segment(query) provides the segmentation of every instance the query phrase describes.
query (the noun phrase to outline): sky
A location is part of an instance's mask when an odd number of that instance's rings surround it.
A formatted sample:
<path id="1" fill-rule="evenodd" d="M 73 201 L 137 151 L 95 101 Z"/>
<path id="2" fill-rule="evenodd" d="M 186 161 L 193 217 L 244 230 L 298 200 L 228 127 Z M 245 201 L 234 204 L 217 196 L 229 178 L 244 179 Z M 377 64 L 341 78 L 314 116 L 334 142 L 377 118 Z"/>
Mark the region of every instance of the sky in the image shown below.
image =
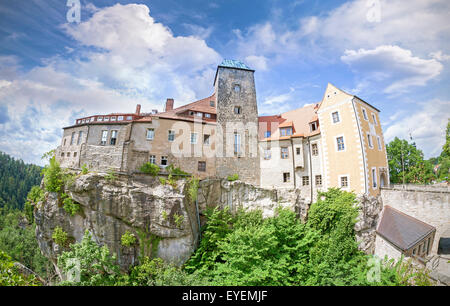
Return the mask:
<path id="1" fill-rule="evenodd" d="M 259 115 L 273 115 L 321 101 L 327 84 L 331 83 L 349 93 L 356 95 L 381 110 L 380 116 L 386 143 L 397 137 L 414 141 L 427 158 L 439 155 L 445 140 L 445 130 L 450 114 L 450 0 L 357 0 L 353 1 L 209 0 L 157 0 L 153 1 L 67 0 L 1 0 L 0 5 L 0 150 L 26 162 L 42 165 L 41 155 L 61 144 L 62 127 L 71 125 L 78 117 L 115 112 L 134 112 L 137 103 L 145 113 L 155 109 L 162 111 L 166 98 L 174 98 L 176 107 L 213 94 L 213 79 L 217 66 L 224 59 L 239 59 L 254 70 Z"/>

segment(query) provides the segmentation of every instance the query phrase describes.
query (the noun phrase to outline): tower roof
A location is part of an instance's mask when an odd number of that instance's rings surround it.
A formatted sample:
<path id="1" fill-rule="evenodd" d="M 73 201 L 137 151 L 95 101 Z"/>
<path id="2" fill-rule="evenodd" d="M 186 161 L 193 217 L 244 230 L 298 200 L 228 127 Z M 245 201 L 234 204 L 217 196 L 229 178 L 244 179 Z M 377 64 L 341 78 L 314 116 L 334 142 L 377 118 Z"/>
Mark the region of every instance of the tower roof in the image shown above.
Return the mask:
<path id="1" fill-rule="evenodd" d="M 252 69 L 242 62 L 237 60 L 224 59 L 220 65 L 218 65 L 222 67 L 235 68 L 248 70 L 252 70 Z"/>

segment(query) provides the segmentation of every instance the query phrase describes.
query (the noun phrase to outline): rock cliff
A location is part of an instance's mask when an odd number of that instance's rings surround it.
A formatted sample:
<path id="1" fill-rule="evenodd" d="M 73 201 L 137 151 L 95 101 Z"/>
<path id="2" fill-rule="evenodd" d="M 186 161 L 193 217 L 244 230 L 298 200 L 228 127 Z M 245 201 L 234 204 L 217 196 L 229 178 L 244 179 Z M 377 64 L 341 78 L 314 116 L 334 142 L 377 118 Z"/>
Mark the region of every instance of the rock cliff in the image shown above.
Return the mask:
<path id="1" fill-rule="evenodd" d="M 99 245 L 107 245 L 110 250 L 117 255 L 118 262 L 122 269 L 126 269 L 138 259 L 140 255 L 157 256 L 169 262 L 179 265 L 185 262 L 194 250 L 197 243 L 199 230 L 195 203 L 191 203 L 186 195 L 187 189 L 186 181 L 179 179 L 175 188 L 169 185 L 161 184 L 157 177 L 135 175 L 131 176 L 120 175 L 114 180 L 107 179 L 106 174 L 89 174 L 78 176 L 70 186 L 66 188 L 66 193 L 75 201 L 79 203 L 82 211 L 71 217 L 63 208 L 57 193 L 47 193 L 45 201 L 39 205 L 35 212 L 37 240 L 42 251 L 56 266 L 58 254 L 67 249 L 55 243 L 52 239 L 53 230 L 58 226 L 68 233 L 69 239 L 73 242 L 79 242 L 83 238 L 85 230 L 88 230 Z M 121 244 L 121 237 L 127 231 L 133 233 L 137 239 L 136 245 L 127 248 Z"/>

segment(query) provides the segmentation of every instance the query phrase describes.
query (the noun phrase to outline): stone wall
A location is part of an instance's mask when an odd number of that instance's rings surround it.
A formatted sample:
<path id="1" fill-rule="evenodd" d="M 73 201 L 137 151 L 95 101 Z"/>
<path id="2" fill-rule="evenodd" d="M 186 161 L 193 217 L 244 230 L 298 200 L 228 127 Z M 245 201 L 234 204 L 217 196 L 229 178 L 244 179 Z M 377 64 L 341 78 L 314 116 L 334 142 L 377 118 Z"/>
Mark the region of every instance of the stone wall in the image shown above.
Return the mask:
<path id="1" fill-rule="evenodd" d="M 450 232 L 450 212 L 449 195 L 450 193 L 448 187 L 418 186 L 408 186 L 408 184 L 404 190 L 402 186 L 393 186 L 389 188 L 381 188 L 381 196 L 383 201 L 383 205 L 388 205 L 409 215 L 433 226 L 436 227 L 436 233 L 431 252 L 432 254 L 436 254 L 437 252 L 439 240 L 445 232 Z"/>

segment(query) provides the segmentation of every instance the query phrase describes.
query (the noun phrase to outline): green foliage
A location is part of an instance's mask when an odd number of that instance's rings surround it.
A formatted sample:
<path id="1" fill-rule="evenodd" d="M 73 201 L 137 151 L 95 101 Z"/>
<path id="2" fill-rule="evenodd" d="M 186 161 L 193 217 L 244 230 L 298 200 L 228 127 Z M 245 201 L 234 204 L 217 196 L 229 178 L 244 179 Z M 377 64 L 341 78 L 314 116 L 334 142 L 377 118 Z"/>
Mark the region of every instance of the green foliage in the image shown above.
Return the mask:
<path id="1" fill-rule="evenodd" d="M 110 254 L 109 250 L 106 246 L 100 247 L 92 239 L 90 232 L 86 231 L 82 241 L 71 245 L 71 251 L 63 252 L 58 258 L 58 265 L 65 274 L 72 273 L 74 270 L 78 270 L 80 278 L 79 282 L 75 281 L 66 281 L 61 284 L 65 285 L 98 286 L 109 286 L 114 285 L 120 281 L 120 268 L 115 264 L 116 260 L 115 256 Z"/>
<path id="2" fill-rule="evenodd" d="M 189 199 L 191 202 L 192 203 L 196 202 L 197 198 L 199 182 L 199 179 L 198 179 L 193 176 L 191 176 L 191 178 L 187 181 L 188 187 L 188 191 Z"/>
<path id="3" fill-rule="evenodd" d="M 239 180 L 239 176 L 238 174 L 234 174 L 227 177 L 228 182 L 229 181 L 234 181 Z"/>
<path id="4" fill-rule="evenodd" d="M 41 159 L 45 160 L 49 160 L 54 157 L 55 157 L 55 154 L 56 150 L 54 149 L 52 150 L 51 150 L 47 152 L 44 153 L 41 157 Z"/>
<path id="5" fill-rule="evenodd" d="M 55 243 L 61 246 L 67 246 L 68 240 L 68 234 L 60 227 L 56 227 L 53 232 L 52 234 L 52 238 Z"/>
<path id="6" fill-rule="evenodd" d="M 107 171 L 107 175 L 105 177 L 106 180 L 110 182 L 113 182 L 117 180 L 118 178 L 117 174 L 116 173 L 113 169 L 111 169 Z"/>
<path id="7" fill-rule="evenodd" d="M 81 209 L 80 204 L 77 203 L 65 193 L 62 193 L 61 198 L 63 202 L 63 207 L 66 212 L 71 216 L 73 216 L 79 212 L 81 211 Z"/>
<path id="8" fill-rule="evenodd" d="M 145 163 L 141 166 L 140 171 L 143 173 L 149 174 L 153 176 L 157 176 L 159 174 L 160 170 L 159 166 L 151 163 L 150 162 L 146 162 L 148 163 Z"/>
<path id="9" fill-rule="evenodd" d="M 29 224 L 34 222 L 34 207 L 36 207 L 38 203 L 42 202 L 45 198 L 45 194 L 43 190 L 38 186 L 33 186 L 27 196 L 27 201 L 25 202 L 24 211 L 28 220 L 29 220 Z"/>
<path id="10" fill-rule="evenodd" d="M 63 191 L 64 185 L 63 177 L 63 173 L 58 162 L 56 161 L 55 157 L 52 157 L 49 162 L 49 166 L 48 164 L 42 171 L 43 176 L 44 174 L 44 183 L 45 189 L 49 192 L 55 192 L 59 193 Z"/>
<path id="11" fill-rule="evenodd" d="M 17 270 L 11 257 L 4 252 L 0 250 L 0 286 L 36 286 L 40 284 L 35 278 L 34 276 L 27 276 L 23 275 Z"/>
<path id="12" fill-rule="evenodd" d="M 45 279 L 48 279 L 53 273 L 53 266 L 47 258 L 42 255 L 35 236 L 35 223 L 30 224 L 26 221 L 24 212 L 18 210 L 14 210 L 6 208 L 0 209 L 0 249 L 10 255 L 13 260 L 19 262 L 32 270 Z"/>
<path id="13" fill-rule="evenodd" d="M 165 263 L 161 258 L 150 259 L 149 257 L 145 257 L 140 265 L 133 267 L 129 275 L 123 277 L 121 285 L 142 286 L 195 286 L 208 285 L 208 282 L 195 274 L 188 274 L 179 268 Z"/>
<path id="14" fill-rule="evenodd" d="M 184 269 L 190 273 L 196 272 L 204 279 L 210 279 L 212 285 L 247 285 L 258 286 L 275 285 L 280 286 L 295 285 L 397 285 L 402 283 L 400 275 L 407 277 L 417 285 L 426 283 L 426 277 L 413 274 L 409 269 L 400 274 L 396 268 L 388 265 L 381 265 L 379 271 L 381 279 L 370 282 L 367 276 L 370 268 L 369 261 L 370 257 L 359 251 L 354 232 L 354 227 L 358 211 L 355 205 L 355 195 L 338 189 L 332 189 L 325 193 L 321 193 L 317 202 L 312 205 L 307 223 L 301 223 L 293 212 L 286 209 L 277 208 L 275 217 L 262 219 L 262 211 L 245 212 L 241 210 L 234 217 L 226 210 L 213 209 L 207 213 L 208 221 L 204 229 L 199 247 L 186 264 Z"/>
<path id="15" fill-rule="evenodd" d="M 392 183 L 403 183 L 404 178 L 405 183 L 424 184 L 430 183 L 435 177 L 433 173 L 432 164 L 428 161 L 424 160 L 422 151 L 416 148 L 415 144 L 410 144 L 405 140 L 401 140 L 397 137 L 386 146 L 390 175 L 390 179 Z"/>
<path id="16" fill-rule="evenodd" d="M 165 178 L 159 177 L 159 180 L 161 184 L 165 185 L 167 180 Z"/>
<path id="17" fill-rule="evenodd" d="M 164 221 L 167 221 L 168 219 L 168 215 L 166 211 L 162 211 L 162 216 Z"/>
<path id="18" fill-rule="evenodd" d="M 133 234 L 127 230 L 121 237 L 121 244 L 126 247 L 130 247 L 136 244 L 137 240 L 134 234 Z"/>
<path id="19" fill-rule="evenodd" d="M 182 215 L 178 215 L 176 212 L 174 215 L 174 221 L 178 228 L 179 226 L 179 229 L 182 225 L 184 221 L 184 216 Z"/>
<path id="20" fill-rule="evenodd" d="M 21 209 L 24 207 L 28 193 L 33 185 L 40 185 L 41 177 L 41 167 L 35 166 L 37 165 L 26 164 L 21 160 L 17 160 L 2 152 L 0 152 L 0 207 L 5 207 Z"/>
<path id="21" fill-rule="evenodd" d="M 83 164 L 82 167 L 81 174 L 84 175 L 88 174 L 89 172 L 89 170 L 86 164 Z"/>
<path id="22" fill-rule="evenodd" d="M 174 165 L 170 165 L 166 167 L 166 171 L 168 172 L 168 177 L 169 179 L 174 178 L 178 179 L 178 178 L 182 177 L 189 176 L 189 173 L 183 171 L 178 167 L 172 166 Z"/>

